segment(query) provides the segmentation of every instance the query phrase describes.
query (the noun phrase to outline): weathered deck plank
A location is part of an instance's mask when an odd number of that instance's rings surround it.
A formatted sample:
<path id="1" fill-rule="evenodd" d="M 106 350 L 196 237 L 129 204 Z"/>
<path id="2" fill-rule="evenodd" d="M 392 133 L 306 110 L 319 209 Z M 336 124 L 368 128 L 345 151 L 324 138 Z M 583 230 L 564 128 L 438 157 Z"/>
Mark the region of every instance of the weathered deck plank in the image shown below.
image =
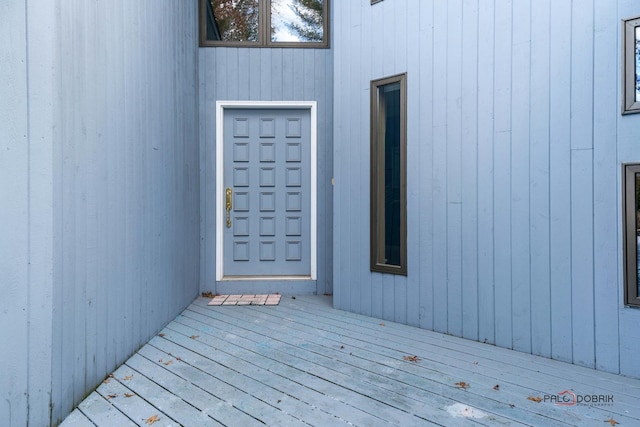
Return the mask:
<path id="1" fill-rule="evenodd" d="M 368 426 L 405 425 L 599 425 L 612 418 L 622 425 L 640 424 L 640 381 L 495 347 L 333 309 L 328 297 L 287 297 L 276 307 L 210 307 L 205 299 L 198 299 L 120 368 L 68 417 L 62 426 L 89 425 L 145 425 L 147 419 L 157 413 L 159 421 L 152 425 L 243 425 L 345 425 Z M 559 406 L 548 402 L 536 403 L 527 398 L 560 392 L 566 389 L 582 394 L 613 394 L 615 403 L 605 407 Z M 419 357 L 418 362 L 404 361 L 404 355 Z M 455 387 L 461 382 L 468 384 L 468 388 Z"/>

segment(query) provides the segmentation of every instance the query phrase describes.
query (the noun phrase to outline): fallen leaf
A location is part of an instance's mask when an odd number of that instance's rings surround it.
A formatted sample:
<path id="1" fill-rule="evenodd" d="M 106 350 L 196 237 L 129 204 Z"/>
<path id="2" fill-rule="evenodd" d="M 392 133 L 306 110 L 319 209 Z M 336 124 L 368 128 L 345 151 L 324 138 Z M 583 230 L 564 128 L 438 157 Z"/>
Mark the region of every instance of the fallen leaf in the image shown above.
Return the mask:
<path id="1" fill-rule="evenodd" d="M 467 383 L 463 381 L 455 383 L 455 386 L 458 388 L 465 389 L 469 388 L 470 385 Z"/>
<path id="2" fill-rule="evenodd" d="M 158 336 L 161 337 L 165 337 L 165 333 L 159 333 Z"/>
<path id="3" fill-rule="evenodd" d="M 511 408 L 515 407 L 515 404 L 511 404 L 510 402 L 509 407 Z"/>
<path id="4" fill-rule="evenodd" d="M 202 297 L 207 298 L 214 298 L 215 296 L 212 292 L 208 291 L 210 292 L 202 292 Z"/>
<path id="5" fill-rule="evenodd" d="M 117 397 L 117 394 L 111 394 L 107 396 L 107 400 L 112 399 Z"/>
<path id="6" fill-rule="evenodd" d="M 163 363 L 163 359 L 159 359 L 158 361 L 159 363 Z"/>
<path id="7" fill-rule="evenodd" d="M 132 397 L 136 395 L 134 394 L 132 394 L 126 393 L 123 395 L 127 398 L 131 398 Z"/>
<path id="8" fill-rule="evenodd" d="M 418 356 L 414 355 L 410 356 L 404 356 L 403 358 L 404 360 L 417 363 L 420 359 Z"/>
<path id="9" fill-rule="evenodd" d="M 167 365 L 167 366 L 172 364 L 174 362 L 171 360 L 167 360 L 169 361 L 163 363 L 166 365 Z"/>
<path id="10" fill-rule="evenodd" d="M 190 336 L 191 339 L 195 339 L 199 338 L 199 335 L 194 335 Z"/>
<path id="11" fill-rule="evenodd" d="M 110 378 L 106 378 L 103 382 L 104 384 L 108 384 L 110 382 Z"/>
<path id="12" fill-rule="evenodd" d="M 281 403 L 281 400 L 278 400 L 277 403 Z"/>
<path id="13" fill-rule="evenodd" d="M 181 361 L 182 360 L 181 357 L 176 357 L 177 362 L 178 361 Z"/>
<path id="14" fill-rule="evenodd" d="M 145 420 L 145 423 L 148 425 L 150 425 L 158 421 L 159 421 L 159 419 L 157 415 L 154 415 Z"/>
<path id="15" fill-rule="evenodd" d="M 616 426 L 614 425 L 621 424 L 612 418 L 608 419 L 610 420 L 606 420 L 604 421 L 610 423 L 611 426 Z"/>
<path id="16" fill-rule="evenodd" d="M 383 323 L 380 323 L 379 325 L 384 327 L 385 325 L 386 327 L 385 323 L 381 322 Z"/>
<path id="17" fill-rule="evenodd" d="M 499 384 L 497 384 L 492 388 L 495 390 L 499 390 L 500 387 Z"/>
<path id="18" fill-rule="evenodd" d="M 128 381 L 132 379 L 133 377 L 133 375 L 127 375 L 129 376 L 125 376 L 123 379 L 123 380 Z"/>
<path id="19" fill-rule="evenodd" d="M 529 396 L 528 399 L 529 400 L 533 401 L 537 403 L 540 403 L 542 400 L 542 398 L 538 396 L 534 397 L 533 396 Z"/>

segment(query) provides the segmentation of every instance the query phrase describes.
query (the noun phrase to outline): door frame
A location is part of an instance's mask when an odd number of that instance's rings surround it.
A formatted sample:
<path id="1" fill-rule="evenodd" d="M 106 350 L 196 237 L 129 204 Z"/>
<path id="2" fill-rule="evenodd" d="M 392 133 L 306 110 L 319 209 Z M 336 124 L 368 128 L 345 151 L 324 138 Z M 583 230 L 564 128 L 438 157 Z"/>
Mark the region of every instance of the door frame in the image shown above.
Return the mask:
<path id="1" fill-rule="evenodd" d="M 216 212 L 216 281 L 251 280 L 317 280 L 317 167 L 317 101 L 216 101 L 216 200 L 215 204 Z M 310 193 L 311 200 L 310 225 L 310 276 L 256 276 L 236 278 L 224 276 L 223 265 L 224 248 L 223 244 L 224 232 L 224 202 L 223 198 L 224 192 L 224 112 L 231 109 L 239 110 L 248 109 L 289 109 L 310 110 L 310 149 L 311 153 L 310 166 L 310 180 L 311 184 Z"/>

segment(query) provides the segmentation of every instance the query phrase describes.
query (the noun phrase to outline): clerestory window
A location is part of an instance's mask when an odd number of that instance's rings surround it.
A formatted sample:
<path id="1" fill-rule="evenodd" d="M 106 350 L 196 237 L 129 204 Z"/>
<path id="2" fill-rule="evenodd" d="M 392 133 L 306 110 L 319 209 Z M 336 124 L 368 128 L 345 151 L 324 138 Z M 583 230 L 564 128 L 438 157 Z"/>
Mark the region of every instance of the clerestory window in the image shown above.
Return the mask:
<path id="1" fill-rule="evenodd" d="M 329 0 L 200 0 L 200 46 L 273 47 L 328 47 L 328 32 Z"/>

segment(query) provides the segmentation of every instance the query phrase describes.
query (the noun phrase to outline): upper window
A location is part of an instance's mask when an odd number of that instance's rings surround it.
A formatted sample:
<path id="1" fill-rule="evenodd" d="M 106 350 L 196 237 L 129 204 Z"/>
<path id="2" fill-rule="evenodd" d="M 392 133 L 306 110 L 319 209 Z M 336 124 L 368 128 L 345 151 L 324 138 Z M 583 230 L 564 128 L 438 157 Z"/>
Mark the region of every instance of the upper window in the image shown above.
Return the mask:
<path id="1" fill-rule="evenodd" d="M 640 18 L 636 18 L 624 21 L 623 32 L 623 52 L 624 58 L 623 105 L 622 114 L 636 113 L 640 113 Z"/>
<path id="2" fill-rule="evenodd" d="M 371 82 L 371 270 L 374 271 L 407 275 L 406 211 L 406 75 L 403 74 Z"/>
<path id="3" fill-rule="evenodd" d="M 640 164 L 623 164 L 623 171 L 622 183 L 623 195 L 623 233 L 624 269 L 624 304 L 632 306 L 640 306 L 640 220 Z"/>
<path id="4" fill-rule="evenodd" d="M 328 0 L 200 0 L 200 40 L 202 46 L 274 47 L 328 47 Z"/>

